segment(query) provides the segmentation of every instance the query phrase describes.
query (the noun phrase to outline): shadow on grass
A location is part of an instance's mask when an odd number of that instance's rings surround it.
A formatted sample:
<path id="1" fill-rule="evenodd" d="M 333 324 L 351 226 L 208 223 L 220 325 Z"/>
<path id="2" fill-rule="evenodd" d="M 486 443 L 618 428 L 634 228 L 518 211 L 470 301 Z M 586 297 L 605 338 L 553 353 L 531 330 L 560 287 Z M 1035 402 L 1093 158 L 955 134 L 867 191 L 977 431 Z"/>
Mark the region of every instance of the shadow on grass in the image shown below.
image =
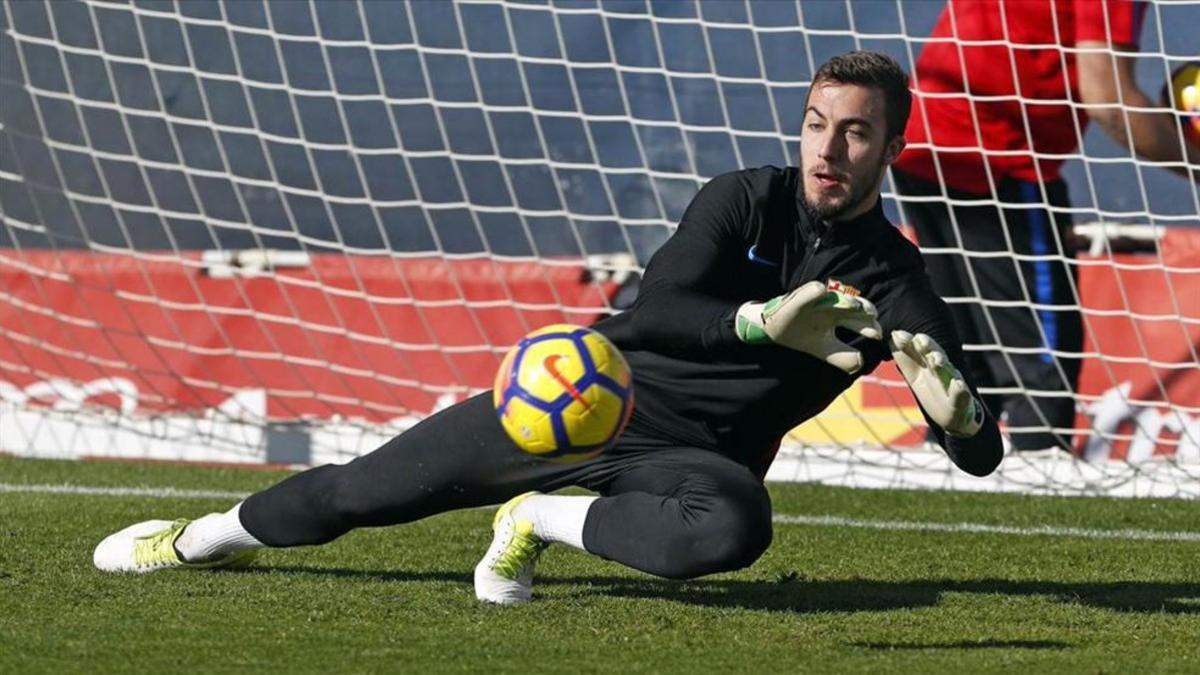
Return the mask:
<path id="1" fill-rule="evenodd" d="M 1002 649 L 1051 650 L 1065 649 L 1071 647 L 1070 643 L 1055 641 L 1027 640 L 984 640 L 976 641 L 964 640 L 952 642 L 912 643 L 860 642 L 847 643 L 851 646 L 880 651 L 892 651 L 953 650 Z"/>
<path id="2" fill-rule="evenodd" d="M 666 600 L 687 604 L 784 612 L 860 612 L 936 606 L 944 593 L 964 593 L 1053 598 L 1061 602 L 1118 611 L 1200 615 L 1200 583 L 1184 583 L 1125 581 L 1078 583 L 989 579 L 967 580 L 934 579 L 899 582 L 874 580 L 811 580 L 795 575 L 784 575 L 775 580 L 750 581 L 718 579 L 681 582 L 648 578 L 600 576 L 543 576 L 536 579 L 535 588 L 568 587 L 555 596 L 606 596 Z M 470 573 L 453 571 L 395 571 L 293 566 L 266 566 L 225 573 L 278 573 L 341 577 L 349 579 L 404 582 L 439 582 L 470 583 Z"/>
<path id="3" fill-rule="evenodd" d="M 472 577 L 470 572 L 444 571 L 428 571 L 412 572 L 400 570 L 377 570 L 342 568 L 329 568 L 313 566 L 278 565 L 259 564 L 246 567 L 214 569 L 210 573 L 229 574 L 283 574 L 313 577 L 338 577 L 358 581 L 425 582 L 438 582 L 471 583 Z"/>
<path id="4" fill-rule="evenodd" d="M 588 585 L 581 593 L 668 599 L 684 603 L 792 612 L 858 612 L 936 606 L 944 593 L 967 593 L 1018 596 L 1047 596 L 1062 602 L 1125 612 L 1145 612 L 1200 615 L 1200 583 L 1165 583 L 1126 581 L 1087 583 L 1020 581 L 1000 579 L 960 580 L 923 580 L 900 582 L 869 580 L 818 580 L 792 579 L 759 582 L 723 580 L 684 582 L 680 583 L 654 580 L 581 578 L 538 579 L 538 584 L 559 583 Z"/>

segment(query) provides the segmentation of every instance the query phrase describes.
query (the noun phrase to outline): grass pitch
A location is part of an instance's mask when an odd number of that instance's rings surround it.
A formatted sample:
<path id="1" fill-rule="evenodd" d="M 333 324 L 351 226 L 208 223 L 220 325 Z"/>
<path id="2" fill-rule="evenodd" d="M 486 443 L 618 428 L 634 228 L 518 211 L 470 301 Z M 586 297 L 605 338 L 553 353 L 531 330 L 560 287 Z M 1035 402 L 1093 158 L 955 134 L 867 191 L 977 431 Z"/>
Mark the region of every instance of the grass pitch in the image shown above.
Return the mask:
<path id="1" fill-rule="evenodd" d="M 944 493 L 860 491 L 798 485 L 772 485 L 775 513 L 921 523 L 974 523 L 1015 528 L 1014 533 L 920 531 L 777 523 L 774 545 L 748 570 L 689 582 L 665 582 L 559 546 L 548 550 L 538 572 L 534 603 L 516 608 L 483 607 L 474 600 L 470 572 L 490 540 L 490 510 L 461 511 L 402 527 L 355 532 L 326 547 L 265 552 L 248 570 L 221 572 L 171 571 L 137 577 L 100 574 L 91 567 L 91 550 L 104 535 L 141 519 L 193 516 L 228 507 L 234 500 L 13 491 L 12 485 L 139 487 L 246 492 L 266 487 L 285 475 L 279 472 L 136 464 L 0 459 L 0 673 L 81 672 L 588 672 L 1200 672 L 1200 542 L 1030 534 L 1033 527 L 1192 532 L 1200 529 L 1200 502 L 1078 499 Z"/>

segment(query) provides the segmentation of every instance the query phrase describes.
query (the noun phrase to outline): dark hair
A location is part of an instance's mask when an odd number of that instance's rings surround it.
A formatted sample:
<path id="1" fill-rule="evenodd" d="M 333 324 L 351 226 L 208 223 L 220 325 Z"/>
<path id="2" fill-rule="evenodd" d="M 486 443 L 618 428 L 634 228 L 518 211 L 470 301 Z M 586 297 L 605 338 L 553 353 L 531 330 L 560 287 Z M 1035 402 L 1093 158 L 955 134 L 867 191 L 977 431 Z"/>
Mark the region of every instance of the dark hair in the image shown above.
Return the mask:
<path id="1" fill-rule="evenodd" d="M 814 75 L 810 92 L 821 82 L 829 81 L 878 88 L 883 92 L 886 104 L 887 138 L 903 133 L 909 117 L 911 105 L 911 94 L 908 88 L 907 74 L 895 60 L 882 53 L 864 50 L 848 52 L 834 57 L 823 63 Z"/>

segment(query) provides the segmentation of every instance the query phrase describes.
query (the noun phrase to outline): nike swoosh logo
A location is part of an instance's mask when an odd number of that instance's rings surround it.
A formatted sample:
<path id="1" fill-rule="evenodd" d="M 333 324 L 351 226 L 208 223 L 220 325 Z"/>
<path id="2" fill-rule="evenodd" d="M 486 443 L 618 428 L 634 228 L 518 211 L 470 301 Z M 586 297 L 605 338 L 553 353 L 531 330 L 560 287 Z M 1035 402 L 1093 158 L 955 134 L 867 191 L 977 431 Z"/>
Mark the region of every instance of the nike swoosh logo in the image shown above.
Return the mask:
<path id="1" fill-rule="evenodd" d="M 565 357 L 559 354 L 554 354 L 544 358 L 543 365 L 545 369 L 555 381 L 566 390 L 575 401 L 579 403 L 586 409 L 590 408 L 588 401 L 584 399 L 576 387 L 559 372 L 556 365 L 557 361 Z"/>
<path id="2" fill-rule="evenodd" d="M 759 264 L 776 267 L 780 266 L 780 263 L 772 261 L 759 257 L 756 253 L 757 245 L 752 245 L 747 252 L 747 256 L 750 261 Z"/>

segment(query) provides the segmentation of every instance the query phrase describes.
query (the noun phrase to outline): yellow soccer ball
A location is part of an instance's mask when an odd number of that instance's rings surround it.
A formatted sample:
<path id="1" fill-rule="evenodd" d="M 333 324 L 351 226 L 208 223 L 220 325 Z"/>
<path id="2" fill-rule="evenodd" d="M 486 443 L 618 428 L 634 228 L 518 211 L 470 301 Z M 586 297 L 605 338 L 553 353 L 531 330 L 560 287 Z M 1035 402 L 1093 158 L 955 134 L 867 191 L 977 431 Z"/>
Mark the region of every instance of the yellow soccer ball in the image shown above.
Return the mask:
<path id="1" fill-rule="evenodd" d="M 550 460 L 565 462 L 581 461 L 596 456 L 616 440 L 628 422 L 633 406 L 633 388 L 630 368 L 621 353 L 606 337 L 591 329 L 569 324 L 555 324 L 530 332 L 507 353 L 497 373 L 493 391 L 494 404 L 502 426 L 515 443 L 527 453 Z"/>
<path id="2" fill-rule="evenodd" d="M 1180 116 L 1185 137 L 1189 143 L 1200 145 L 1200 63 L 1187 63 L 1174 71 L 1164 90 L 1164 103 L 1174 108 Z M 1170 99 L 1165 98 L 1169 87 Z"/>

